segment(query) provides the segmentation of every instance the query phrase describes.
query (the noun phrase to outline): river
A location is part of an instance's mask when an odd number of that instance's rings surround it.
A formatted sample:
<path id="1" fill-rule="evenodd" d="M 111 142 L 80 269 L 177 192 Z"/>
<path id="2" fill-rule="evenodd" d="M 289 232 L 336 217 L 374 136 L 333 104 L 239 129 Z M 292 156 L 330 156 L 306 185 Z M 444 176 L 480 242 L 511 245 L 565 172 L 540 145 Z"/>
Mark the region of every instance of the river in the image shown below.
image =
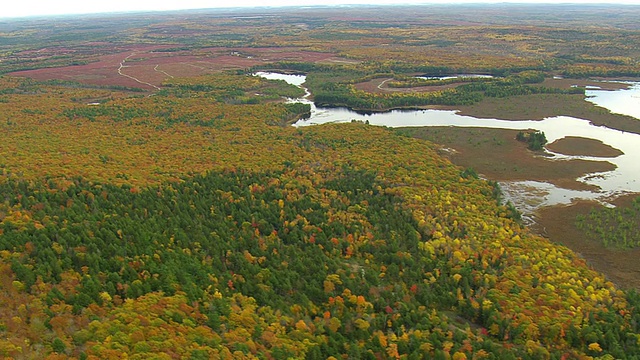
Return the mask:
<path id="1" fill-rule="evenodd" d="M 549 143 L 570 136 L 599 140 L 612 147 L 622 151 L 623 155 L 611 158 L 580 156 L 570 156 L 548 151 L 550 158 L 559 161 L 571 159 L 581 159 L 597 161 L 607 161 L 615 165 L 617 169 L 607 172 L 589 174 L 577 180 L 597 187 L 601 190 L 595 191 L 579 191 L 560 188 L 548 183 L 526 181 L 500 182 L 506 199 L 510 201 L 528 218 L 537 209 L 541 207 L 562 204 L 569 204 L 575 199 L 586 199 L 599 201 L 606 205 L 611 199 L 626 193 L 640 193 L 640 182 L 638 178 L 640 174 L 640 135 L 593 125 L 587 120 L 564 116 L 551 117 L 540 120 L 517 121 L 493 119 L 484 119 L 460 115 L 456 111 L 438 110 L 398 110 L 381 113 L 361 114 L 345 108 L 319 108 L 307 98 L 310 94 L 307 89 L 305 98 L 288 100 L 292 102 L 303 102 L 311 105 L 311 116 L 292 125 L 298 127 L 337 122 L 349 122 L 353 120 L 367 121 L 371 124 L 392 127 L 440 126 L 477 127 L 523 130 L 533 129 L 544 132 Z M 592 89 L 587 90 L 587 101 L 606 108 L 613 112 L 629 115 L 640 119 L 640 83 L 630 83 L 631 87 L 623 90 L 611 91 Z M 260 72 L 255 75 L 270 79 L 279 79 L 303 88 L 306 77 L 302 75 L 288 75 L 277 73 Z"/>

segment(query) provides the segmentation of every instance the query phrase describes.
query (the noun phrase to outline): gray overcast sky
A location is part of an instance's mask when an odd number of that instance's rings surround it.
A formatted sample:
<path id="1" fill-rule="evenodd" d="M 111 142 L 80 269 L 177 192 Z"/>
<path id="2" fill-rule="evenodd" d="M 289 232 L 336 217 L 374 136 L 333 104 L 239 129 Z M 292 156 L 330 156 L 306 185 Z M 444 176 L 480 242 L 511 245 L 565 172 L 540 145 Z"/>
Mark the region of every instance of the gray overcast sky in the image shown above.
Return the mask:
<path id="1" fill-rule="evenodd" d="M 173 0 L 169 1 L 163 0 L 11 0 L 5 1 L 0 11 L 0 18 L 42 15 L 91 13 L 148 10 L 169 10 L 227 7 L 278 6 L 309 5 L 365 4 L 397 4 L 446 3 L 495 3 L 506 2 L 515 3 L 519 2 L 538 3 L 578 3 L 582 4 L 591 3 L 626 4 L 640 5 L 640 0 L 452 0 L 401 0 L 397 1 L 389 0 L 230 0 Z"/>

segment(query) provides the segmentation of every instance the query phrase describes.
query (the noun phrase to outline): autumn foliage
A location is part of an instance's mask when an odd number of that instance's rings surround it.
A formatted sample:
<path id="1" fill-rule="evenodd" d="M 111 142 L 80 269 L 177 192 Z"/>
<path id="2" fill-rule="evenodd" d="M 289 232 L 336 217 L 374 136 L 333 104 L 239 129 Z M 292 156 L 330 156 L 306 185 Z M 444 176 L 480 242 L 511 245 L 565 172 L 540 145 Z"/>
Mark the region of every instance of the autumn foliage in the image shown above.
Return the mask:
<path id="1" fill-rule="evenodd" d="M 389 129 L 355 123 L 296 128 L 285 125 L 308 109 L 283 103 L 280 98 L 301 95 L 297 88 L 255 77 L 243 70 L 167 80 L 152 96 L 124 89 L 93 88 L 67 82 L 43 82 L 8 76 L 0 78 L 0 311 L 0 357 L 19 359 L 120 359 L 124 358 L 199 359 L 232 358 L 263 359 L 384 359 L 541 359 L 636 358 L 640 352 L 640 298 L 635 292 L 622 290 L 591 269 L 576 253 L 533 234 L 519 223 L 510 209 L 499 203 L 495 186 L 464 171 L 438 155 L 434 144 L 403 136 Z M 344 37 L 367 34 L 371 30 L 345 29 L 330 33 L 325 30 L 321 36 L 342 38 L 333 50 L 354 61 L 375 62 L 370 69 L 394 65 L 399 52 L 355 47 Z M 325 83 L 319 66 L 306 64 L 314 70 L 316 85 L 351 91 L 375 103 L 381 98 L 354 90 L 346 74 L 343 82 Z M 292 36 L 284 32 L 265 36 L 264 42 L 306 41 L 310 48 L 323 41 Z M 458 66 L 493 66 L 506 56 L 471 57 Z M 401 65 L 413 70 L 426 56 L 413 48 Z M 481 27 L 480 35 L 503 41 L 521 41 Z M 511 68 L 542 67 L 539 60 L 517 59 Z M 416 37 L 396 28 L 393 33 L 406 41 Z M 456 91 L 416 96 L 440 98 Z M 424 28 L 416 35 L 426 42 Z M 338 67 L 343 75 L 352 68 L 343 66 Z M 368 38 L 373 46 L 381 40 Z"/>

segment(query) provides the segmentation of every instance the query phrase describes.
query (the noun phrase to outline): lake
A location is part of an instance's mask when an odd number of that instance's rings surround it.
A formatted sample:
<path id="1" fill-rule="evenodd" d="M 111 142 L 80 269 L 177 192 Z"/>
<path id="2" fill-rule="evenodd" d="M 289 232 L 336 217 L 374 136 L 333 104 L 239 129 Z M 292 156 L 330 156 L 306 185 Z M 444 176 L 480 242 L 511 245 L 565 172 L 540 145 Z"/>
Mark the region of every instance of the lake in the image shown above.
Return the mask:
<path id="1" fill-rule="evenodd" d="M 587 98 L 586 100 L 609 110 L 613 113 L 621 114 L 631 116 L 637 119 L 640 119 L 640 82 L 633 82 L 621 81 L 630 85 L 629 89 L 610 91 L 595 89 L 591 89 L 587 88 L 586 94 Z"/>
<path id="2" fill-rule="evenodd" d="M 460 115 L 456 111 L 438 110 L 397 110 L 381 113 L 363 114 L 344 108 L 319 108 L 311 101 L 307 99 L 310 94 L 306 91 L 307 95 L 301 99 L 289 99 L 289 101 L 307 103 L 311 105 L 311 116 L 292 125 L 298 127 L 339 122 L 362 121 L 374 125 L 393 127 L 444 126 L 496 128 L 519 130 L 536 130 L 544 132 L 549 143 L 570 136 L 599 140 L 612 147 L 620 150 L 625 154 L 612 158 L 577 156 L 570 156 L 547 151 L 551 159 L 558 161 L 573 159 L 583 159 L 597 161 L 607 161 L 616 165 L 617 169 L 607 172 L 589 174 L 577 180 L 598 187 L 600 191 L 579 191 L 560 188 L 551 184 L 531 181 L 504 182 L 500 183 L 506 199 L 511 201 L 525 216 L 534 212 L 537 208 L 560 204 L 569 204 L 575 199 L 586 199 L 599 201 L 605 204 L 612 198 L 628 193 L 640 193 L 640 160 L 640 135 L 593 125 L 588 120 L 564 116 L 552 117 L 541 120 L 532 120 L 518 121 L 494 119 L 484 119 Z M 631 87 L 625 90 L 609 91 L 594 89 L 587 90 L 587 100 L 612 111 L 640 118 L 640 83 L 630 83 Z M 290 75 L 262 72 L 255 74 L 268 79 L 278 79 L 302 87 L 306 78 L 304 75 Z"/>

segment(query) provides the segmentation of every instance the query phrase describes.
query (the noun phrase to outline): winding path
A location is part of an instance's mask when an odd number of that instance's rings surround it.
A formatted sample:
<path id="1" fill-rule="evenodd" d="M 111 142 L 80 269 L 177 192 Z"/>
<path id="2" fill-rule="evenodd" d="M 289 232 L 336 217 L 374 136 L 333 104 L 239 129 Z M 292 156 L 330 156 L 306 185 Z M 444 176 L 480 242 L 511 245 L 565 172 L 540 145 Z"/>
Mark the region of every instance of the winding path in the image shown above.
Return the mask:
<path id="1" fill-rule="evenodd" d="M 136 54 L 135 53 L 131 53 L 131 54 L 121 61 L 118 70 L 118 74 L 125 77 L 129 78 L 141 84 L 149 86 L 154 88 L 158 90 L 161 90 L 161 88 L 157 86 L 147 82 L 142 81 L 132 76 L 122 73 L 122 69 L 129 66 L 124 65 L 127 60 L 132 56 Z"/>
<path id="2" fill-rule="evenodd" d="M 173 78 L 175 77 L 162 70 L 159 70 L 158 68 L 159 64 L 154 66 L 154 71 L 159 72 L 169 77 L 169 78 Z"/>
<path id="3" fill-rule="evenodd" d="M 390 79 L 386 79 L 380 83 L 377 87 L 378 89 L 382 90 L 382 88 L 386 82 L 393 80 L 393 78 L 388 78 Z"/>

